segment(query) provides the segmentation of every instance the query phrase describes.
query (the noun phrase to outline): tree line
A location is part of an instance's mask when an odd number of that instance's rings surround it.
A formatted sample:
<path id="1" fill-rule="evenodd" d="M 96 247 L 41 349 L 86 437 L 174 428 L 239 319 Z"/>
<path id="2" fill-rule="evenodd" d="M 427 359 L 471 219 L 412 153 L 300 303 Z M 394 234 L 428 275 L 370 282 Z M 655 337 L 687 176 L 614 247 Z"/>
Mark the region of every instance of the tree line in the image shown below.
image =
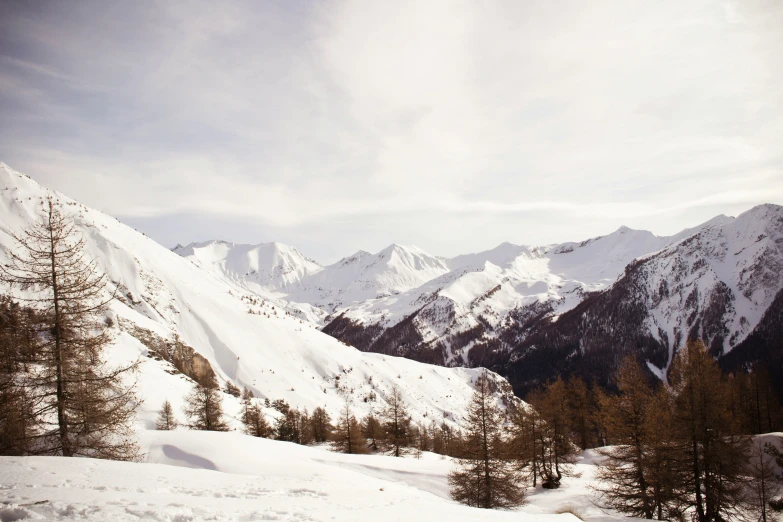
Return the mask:
<path id="1" fill-rule="evenodd" d="M 418 456 L 427 451 L 445 455 L 455 455 L 460 452 L 458 447 L 462 440 L 460 431 L 443 421 L 439 424 L 433 420 L 428 423 L 413 421 L 401 391 L 397 386 L 393 386 L 382 408 L 361 418 L 355 415 L 351 401 L 347 399 L 337 415 L 333 417 L 322 407 L 317 407 L 312 411 L 292 407 L 284 400 L 257 399 L 248 388 L 241 390 L 228 382 L 224 391 L 212 386 L 194 382 L 192 390 L 186 398 L 183 412 L 187 421 L 180 423 L 170 402 L 166 400 L 159 411 L 156 427 L 160 430 L 169 430 L 183 427 L 197 430 L 218 431 L 231 430 L 222 407 L 223 392 L 239 397 L 242 404 L 240 418 L 245 433 L 252 436 L 291 442 L 303 445 L 328 443 L 334 451 L 352 454 L 382 453 L 398 457 L 409 455 Z M 275 420 L 270 423 L 263 408 L 276 410 Z"/>
<path id="2" fill-rule="evenodd" d="M 481 378 L 468 408 L 465 450 L 449 478 L 452 498 L 469 505 L 486 508 L 507 508 L 524 504 L 528 487 L 556 488 L 573 473 L 575 463 L 582 450 L 596 448 L 597 470 L 593 489 L 598 504 L 628 515 L 648 519 L 711 522 L 735 520 L 767 520 L 771 511 L 782 509 L 780 468 L 783 464 L 780 445 L 755 439 L 750 435 L 781 429 L 781 413 L 764 370 L 738 375 L 725 375 L 701 342 L 690 342 L 678 352 L 668 373 L 667 384 L 654 379 L 633 356 L 623 360 L 614 380 L 616 388 L 611 391 L 586 385 L 580 378 L 554 380 L 527 396 L 528 406 L 502 409 L 492 394 L 487 380 Z"/>

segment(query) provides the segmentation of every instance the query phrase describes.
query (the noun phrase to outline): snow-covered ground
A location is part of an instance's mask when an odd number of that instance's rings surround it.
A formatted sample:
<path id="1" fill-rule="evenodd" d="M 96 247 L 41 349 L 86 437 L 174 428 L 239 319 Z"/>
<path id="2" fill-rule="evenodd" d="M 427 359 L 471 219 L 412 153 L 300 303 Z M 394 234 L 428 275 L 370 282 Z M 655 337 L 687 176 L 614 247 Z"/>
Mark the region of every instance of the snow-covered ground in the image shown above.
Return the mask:
<path id="1" fill-rule="evenodd" d="M 575 470 L 581 476 L 568 479 L 558 491 L 530 490 L 529 503 L 515 511 L 488 511 L 462 506 L 448 498 L 447 474 L 453 465 L 450 459 L 426 452 L 421 459 L 368 455 L 345 455 L 328 451 L 327 447 L 304 447 L 289 443 L 249 437 L 236 432 L 222 433 L 178 430 L 170 432 L 140 431 L 146 454 L 145 464 L 48 457 L 0 458 L 0 522 L 23 520 L 134 520 L 177 521 L 217 520 L 366 521 L 528 521 L 577 522 L 571 514 L 554 514 L 572 508 L 588 521 L 620 520 L 595 506 L 588 485 L 595 469 L 589 452 Z"/>

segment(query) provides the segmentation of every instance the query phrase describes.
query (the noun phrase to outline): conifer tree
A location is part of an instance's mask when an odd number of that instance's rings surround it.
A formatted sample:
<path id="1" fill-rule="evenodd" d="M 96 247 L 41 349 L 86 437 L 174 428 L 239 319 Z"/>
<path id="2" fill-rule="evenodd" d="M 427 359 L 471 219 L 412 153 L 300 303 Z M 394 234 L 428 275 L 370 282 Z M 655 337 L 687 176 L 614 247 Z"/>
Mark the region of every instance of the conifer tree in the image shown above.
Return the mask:
<path id="1" fill-rule="evenodd" d="M 774 501 L 781 491 L 781 486 L 779 482 L 779 478 L 776 474 L 777 468 L 775 461 L 775 450 L 769 450 L 775 447 L 768 443 L 765 444 L 758 438 L 752 446 L 749 470 L 749 481 L 747 485 L 746 505 L 749 512 L 756 516 L 758 522 L 766 522 L 774 519 L 770 509 L 770 503 Z"/>
<path id="2" fill-rule="evenodd" d="M 83 238 L 76 230 L 73 218 L 64 214 L 57 203 L 50 199 L 45 203 L 43 220 L 34 224 L 19 236 L 14 236 L 18 247 L 9 253 L 10 263 L 2 267 L 0 278 L 14 289 L 22 290 L 16 298 L 36 309 L 38 320 L 35 324 L 35 367 L 29 372 L 28 397 L 33 402 L 41 433 L 36 438 L 38 452 L 66 456 L 82 456 L 120 460 L 135 460 L 139 454 L 132 429 L 137 401 L 133 384 L 127 383 L 127 377 L 136 370 L 139 362 L 119 367 L 110 367 L 103 358 L 103 349 L 112 340 L 103 317 L 113 296 L 108 290 L 108 280 L 88 254 Z"/>
<path id="3" fill-rule="evenodd" d="M 244 427 L 244 432 L 249 435 L 262 438 L 269 438 L 273 431 L 259 405 L 251 402 L 243 409 L 242 420 Z"/>
<path id="4" fill-rule="evenodd" d="M 619 390 L 618 395 L 602 395 L 600 405 L 607 423 L 606 427 L 613 446 L 599 451 L 604 457 L 595 476 L 599 482 L 595 488 L 610 507 L 628 515 L 644 518 L 669 519 L 678 509 L 679 504 L 675 484 L 681 483 L 683 476 L 671 475 L 678 469 L 671 441 L 667 440 L 672 426 L 667 422 L 668 412 L 666 397 L 654 394 L 647 376 L 635 358 L 630 356 L 622 361 L 616 379 Z"/>
<path id="5" fill-rule="evenodd" d="M 28 390 L 25 385 L 27 375 L 24 371 L 25 363 L 34 362 L 34 354 L 32 350 L 25 350 L 23 339 L 28 326 L 20 307 L 9 300 L 0 298 L 0 455 L 11 456 L 18 456 L 32 453 L 34 441 L 39 432 L 36 424 L 40 421 L 36 417 Z"/>
<path id="6" fill-rule="evenodd" d="M 314 410 L 310 418 L 310 423 L 313 441 L 316 443 L 324 443 L 331 439 L 334 428 L 331 423 L 331 418 L 324 408 L 320 407 L 314 408 Z"/>
<path id="7" fill-rule="evenodd" d="M 541 436 L 544 430 L 543 422 L 537 411 L 529 406 L 518 408 L 512 412 L 511 418 L 513 429 L 513 440 L 511 448 L 512 454 L 517 463 L 518 468 L 523 475 L 532 482 L 533 488 L 537 485 L 542 463 L 541 456 L 543 452 Z"/>
<path id="8" fill-rule="evenodd" d="M 502 417 L 485 373 L 476 382 L 474 394 L 468 406 L 466 444 L 454 470 L 449 475 L 450 494 L 453 499 L 471 506 L 489 509 L 517 507 L 525 502 L 525 489 L 523 480 L 513 463 L 506 458 L 507 454 L 501 432 Z"/>
<path id="9" fill-rule="evenodd" d="M 200 383 L 195 382 L 190 394 L 186 398 L 185 413 L 190 422 L 189 425 L 192 429 L 207 431 L 230 431 L 223 417 L 222 402 L 222 395 L 219 389 L 207 387 Z"/>
<path id="10" fill-rule="evenodd" d="M 567 388 L 562 378 L 549 383 L 538 393 L 530 394 L 529 401 L 541 417 L 542 422 L 537 433 L 538 469 L 543 487 L 550 489 L 559 487 L 563 477 L 571 473 L 573 464 L 576 459 L 576 448 L 572 443 L 570 437 L 570 420 L 567 399 Z"/>
<path id="11" fill-rule="evenodd" d="M 367 445 L 361 430 L 361 426 L 353 414 L 350 407 L 350 402 L 346 400 L 339 417 L 332 441 L 332 449 L 339 452 L 351 454 L 361 454 L 368 453 Z"/>
<path id="12" fill-rule="evenodd" d="M 677 354 L 670 370 L 670 381 L 674 395 L 674 417 L 677 436 L 687 451 L 685 455 L 690 471 L 688 488 L 691 493 L 690 503 L 695 507 L 696 521 L 701 522 L 716 522 L 738 517 L 744 488 L 744 474 L 748 459 L 748 439 L 737 434 L 736 419 L 731 416 L 729 390 L 714 359 L 701 341 L 689 342 Z"/>
<path id="13" fill-rule="evenodd" d="M 371 411 L 362 423 L 362 432 L 368 443 L 368 447 L 371 451 L 375 452 L 379 450 L 379 444 L 381 444 L 384 438 L 383 429 L 375 414 Z"/>
<path id="14" fill-rule="evenodd" d="M 275 426 L 276 439 L 289 442 L 293 442 L 302 445 L 303 435 L 302 431 L 303 425 L 301 421 L 301 413 L 298 409 L 290 408 L 287 403 L 281 412 L 282 416 L 277 419 Z"/>
<path id="15" fill-rule="evenodd" d="M 392 389 L 391 393 L 387 399 L 387 404 L 380 414 L 383 421 L 383 428 L 386 435 L 385 441 L 387 448 L 387 452 L 396 457 L 402 456 L 406 451 L 409 443 L 410 418 L 407 412 L 407 408 L 403 400 L 400 389 L 395 385 Z"/>
<path id="16" fill-rule="evenodd" d="M 571 420 L 570 427 L 575 442 L 583 451 L 593 446 L 592 441 L 593 438 L 592 434 L 593 430 L 591 414 L 593 406 L 590 390 L 581 378 L 575 376 L 570 378 L 567 384 L 567 401 L 569 412 L 569 416 Z"/>
<path id="17" fill-rule="evenodd" d="M 166 399 L 159 413 L 156 425 L 156 430 L 174 430 L 179 425 L 174 415 L 173 408 L 170 402 Z"/>

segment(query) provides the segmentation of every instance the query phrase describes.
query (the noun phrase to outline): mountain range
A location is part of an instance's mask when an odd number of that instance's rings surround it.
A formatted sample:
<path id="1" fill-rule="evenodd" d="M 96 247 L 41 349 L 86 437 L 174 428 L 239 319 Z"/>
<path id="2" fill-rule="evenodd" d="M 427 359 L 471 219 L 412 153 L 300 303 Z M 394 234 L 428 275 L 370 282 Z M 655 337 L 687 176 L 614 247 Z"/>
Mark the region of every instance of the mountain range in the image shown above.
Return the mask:
<path id="1" fill-rule="evenodd" d="M 105 266 L 122 299 L 113 308 L 120 340 L 129 336 L 128 346 L 151 335 L 163 342 L 179 342 L 209 363 L 218 380 L 251 387 L 261 397 L 282 398 L 308 408 L 325 404 L 336 410 L 347 389 L 367 412 L 375 407 L 364 398 L 382 396 L 380 387 L 414 374 L 419 382 L 405 384 L 421 415 L 452 416 L 467 399 L 478 367 L 490 368 L 505 394 L 504 376 L 519 396 L 554 377 L 575 374 L 611 387 L 611 377 L 623 355 L 634 354 L 657 377 L 664 380 L 675 353 L 688 339 L 702 339 L 729 370 L 766 362 L 775 381 L 783 383 L 783 206 L 762 204 L 736 217 L 720 216 L 669 237 L 623 227 L 606 235 L 578 242 L 533 246 L 504 243 L 491 250 L 449 258 L 432 255 L 417 247 L 393 244 L 375 254 L 361 250 L 330 265 L 321 265 L 294 247 L 276 242 L 249 245 L 213 240 L 167 249 L 110 217 L 45 188 L 0 163 L 0 245 L 4 251 L 12 246 L 11 236 L 37 218 L 41 202 L 52 194 L 73 212 L 94 256 Z"/>
<path id="2" fill-rule="evenodd" d="M 273 243 L 250 246 L 211 241 L 174 250 L 210 272 L 231 277 L 247 288 L 286 301 L 291 306 L 311 306 L 308 317 L 320 325 L 322 331 L 364 351 L 394 355 L 450 367 L 488 367 L 507 377 L 521 395 L 555 376 L 576 374 L 611 386 L 611 376 L 623 354 L 636 354 L 656 376 L 664 380 L 677 349 L 690 339 L 703 339 L 716 357 L 733 367 L 747 366 L 758 360 L 779 361 L 783 337 L 772 333 L 783 296 L 783 207 L 765 203 L 734 218 L 722 215 L 669 237 L 623 227 L 607 235 L 576 242 L 537 246 L 502 244 L 488 251 L 448 258 L 431 255 L 418 248 L 393 244 L 375 254 L 361 251 L 326 267 L 316 264 L 291 247 Z M 260 267 L 254 265 L 258 252 L 277 252 L 263 257 L 268 262 Z"/>

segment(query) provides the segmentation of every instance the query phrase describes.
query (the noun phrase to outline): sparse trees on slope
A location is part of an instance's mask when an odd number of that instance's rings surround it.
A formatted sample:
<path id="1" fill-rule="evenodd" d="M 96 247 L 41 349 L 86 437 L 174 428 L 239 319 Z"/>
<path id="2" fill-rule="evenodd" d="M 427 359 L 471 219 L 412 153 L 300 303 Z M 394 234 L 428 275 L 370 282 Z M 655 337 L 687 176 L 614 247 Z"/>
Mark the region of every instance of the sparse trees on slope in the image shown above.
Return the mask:
<path id="1" fill-rule="evenodd" d="M 361 426 L 353 414 L 350 408 L 350 404 L 347 399 L 342 410 L 333 436 L 332 445 L 333 450 L 350 454 L 364 454 L 369 452 L 364 438 L 361 431 Z"/>
<path id="2" fill-rule="evenodd" d="M 199 383 L 195 383 L 190 393 L 186 398 L 185 413 L 189 420 L 189 426 L 193 429 L 207 431 L 228 431 L 229 429 L 223 417 L 222 402 L 222 395 L 219 389 L 207 387 Z"/>
<path id="3" fill-rule="evenodd" d="M 16 297 L 37 310 L 35 357 L 35 366 L 29 374 L 28 395 L 33 402 L 42 433 L 35 439 L 40 452 L 68 456 L 83 456 L 121 460 L 132 460 L 138 457 L 138 448 L 133 439 L 132 425 L 137 401 L 133 387 L 126 382 L 126 376 L 137 368 L 138 362 L 122 367 L 110 368 L 103 358 L 103 349 L 111 340 L 103 318 L 108 303 L 113 297 L 107 290 L 107 278 L 88 257 L 83 238 L 77 233 L 72 218 L 64 215 L 53 200 L 46 203 L 44 219 L 34 224 L 20 236 L 15 236 L 18 249 L 9 253 L 10 263 L 2 268 L 2 280 L 23 292 Z"/>
<path id="4" fill-rule="evenodd" d="M 522 478 L 515 465 L 507 459 L 501 432 L 502 418 L 485 373 L 476 383 L 476 389 L 468 407 L 466 443 L 463 453 L 458 460 L 458 468 L 449 474 L 450 493 L 453 499 L 471 506 L 489 509 L 496 508 L 509 508 L 521 505 L 525 502 L 525 490 Z"/>
<path id="5" fill-rule="evenodd" d="M 173 407 L 167 399 L 163 405 L 159 413 L 156 425 L 156 430 L 174 430 L 179 425 L 174 415 Z"/>
<path id="6" fill-rule="evenodd" d="M 249 435 L 257 437 L 268 438 L 271 434 L 272 430 L 263 413 L 259 405 L 255 403 L 253 394 L 248 388 L 244 388 L 241 395 L 242 401 L 242 413 L 241 420 L 244 426 L 244 432 Z"/>
<path id="7" fill-rule="evenodd" d="M 397 386 L 393 386 L 392 391 L 387 399 L 387 403 L 381 414 L 383 422 L 383 426 L 386 437 L 385 441 L 387 448 L 387 452 L 396 457 L 400 457 L 404 454 L 409 443 L 410 418 L 400 390 Z"/>

